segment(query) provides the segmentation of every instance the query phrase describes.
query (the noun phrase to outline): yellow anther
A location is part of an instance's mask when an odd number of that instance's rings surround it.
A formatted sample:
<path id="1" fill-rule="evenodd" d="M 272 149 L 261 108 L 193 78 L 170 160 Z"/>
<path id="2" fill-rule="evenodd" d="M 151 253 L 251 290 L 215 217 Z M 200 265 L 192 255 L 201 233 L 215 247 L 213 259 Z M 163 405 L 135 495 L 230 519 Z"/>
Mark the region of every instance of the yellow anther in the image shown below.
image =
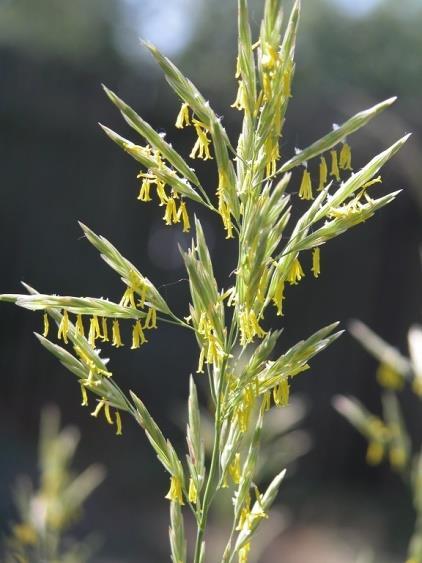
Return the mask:
<path id="1" fill-rule="evenodd" d="M 184 128 L 186 126 L 190 125 L 189 106 L 187 103 L 183 103 L 180 110 L 176 120 L 175 126 L 180 129 Z"/>
<path id="2" fill-rule="evenodd" d="M 91 416 L 96 417 L 97 417 L 101 410 L 104 406 L 106 402 L 104 399 L 101 399 L 98 403 L 95 409 L 91 414 Z"/>
<path id="3" fill-rule="evenodd" d="M 107 421 L 110 425 L 113 425 L 114 423 L 113 419 L 111 417 L 110 406 L 108 402 L 105 402 L 104 409 L 105 417 Z"/>
<path id="4" fill-rule="evenodd" d="M 197 501 L 197 489 L 194 482 L 192 478 L 191 477 L 189 481 L 188 498 L 189 502 L 194 503 L 198 502 Z"/>
<path id="5" fill-rule="evenodd" d="M 340 152 L 339 161 L 339 167 L 344 170 L 352 170 L 351 158 L 352 158 L 350 145 L 346 142 L 344 142 Z"/>
<path id="6" fill-rule="evenodd" d="M 234 458 L 231 464 L 229 465 L 228 470 L 230 476 L 235 484 L 239 484 L 241 475 L 240 457 L 240 453 L 236 453 Z"/>
<path id="7" fill-rule="evenodd" d="M 193 124 L 198 137 L 196 142 L 190 154 L 190 158 L 201 158 L 207 160 L 212 158 L 210 153 L 209 146 L 211 142 L 208 138 L 207 133 L 207 129 L 205 125 L 201 122 L 193 118 Z"/>
<path id="8" fill-rule="evenodd" d="M 85 385 L 82 383 L 81 382 L 80 389 L 81 387 L 82 401 L 81 406 L 88 406 L 88 397 Z"/>
<path id="9" fill-rule="evenodd" d="M 49 321 L 48 314 L 46 313 L 44 313 L 43 318 L 43 336 L 46 337 L 48 336 L 49 330 Z"/>
<path id="10" fill-rule="evenodd" d="M 182 200 L 180 204 L 177 214 L 178 223 L 181 219 L 182 220 L 183 228 L 183 232 L 189 232 L 190 228 L 190 224 L 189 217 L 186 207 L 186 203 Z"/>
<path id="11" fill-rule="evenodd" d="M 176 206 L 176 203 L 173 197 L 169 197 L 166 203 L 166 207 L 165 212 L 163 219 L 164 219 L 166 225 L 170 225 L 174 223 L 176 223 L 180 220 L 178 217 Z"/>
<path id="12" fill-rule="evenodd" d="M 297 285 L 298 282 L 304 277 L 304 273 L 299 261 L 296 257 L 291 266 L 287 277 L 287 281 L 292 285 Z"/>
<path id="13" fill-rule="evenodd" d="M 115 411 L 116 427 L 116 435 L 122 435 L 122 425 L 121 418 L 120 414 L 118 410 Z"/>
<path id="14" fill-rule="evenodd" d="M 245 110 L 247 107 L 247 100 L 246 91 L 243 80 L 239 80 L 238 85 L 238 89 L 236 98 L 234 102 L 231 106 L 232 107 L 240 111 Z"/>
<path id="15" fill-rule="evenodd" d="M 139 194 L 137 198 L 139 200 L 145 202 L 151 201 L 152 199 L 150 194 L 151 184 L 152 184 L 151 179 L 147 178 L 144 178 L 141 185 Z"/>
<path id="16" fill-rule="evenodd" d="M 80 314 L 78 314 L 75 326 L 76 330 L 76 333 L 82 336 L 85 336 L 85 331 L 83 323 L 82 315 Z"/>
<path id="17" fill-rule="evenodd" d="M 65 309 L 58 329 L 58 338 L 59 340 L 63 338 L 64 343 L 66 344 L 68 343 L 67 334 L 68 336 L 69 326 L 68 312 Z"/>
<path id="18" fill-rule="evenodd" d="M 116 318 L 114 321 L 113 319 L 112 330 L 112 346 L 117 347 L 122 347 L 123 345 L 122 340 L 121 342 L 120 327 L 119 322 Z"/>
<path id="19" fill-rule="evenodd" d="M 312 200 L 313 198 L 311 178 L 309 171 L 305 168 L 303 175 L 299 191 L 299 198 L 305 200 Z"/>
<path id="20" fill-rule="evenodd" d="M 145 321 L 144 326 L 145 329 L 148 329 L 157 328 L 157 316 L 156 309 L 152 308 L 149 308 L 148 311 Z"/>
<path id="21" fill-rule="evenodd" d="M 203 369 L 205 357 L 205 351 L 203 346 L 201 349 L 201 350 L 197 368 L 196 373 L 204 373 L 204 369 Z"/>
<path id="22" fill-rule="evenodd" d="M 330 174 L 335 177 L 337 181 L 340 181 L 340 175 L 338 163 L 338 157 L 337 152 L 336 150 L 332 150 L 330 151 L 331 157 L 331 169 Z"/>
<path id="23" fill-rule="evenodd" d="M 165 498 L 178 503 L 178 504 L 182 505 L 184 504 L 183 500 L 182 485 L 180 478 L 175 476 L 171 476 L 170 488 Z"/>
<path id="24" fill-rule="evenodd" d="M 147 341 L 144 334 L 142 327 L 142 326 L 139 320 L 137 320 L 133 327 L 132 334 L 132 344 L 131 349 L 136 349 L 138 348 Z"/>
<path id="25" fill-rule="evenodd" d="M 315 278 L 318 278 L 320 274 L 320 249 L 319 247 L 315 247 L 312 252 L 312 266 L 311 271 L 312 271 Z"/>
<path id="26" fill-rule="evenodd" d="M 321 156 L 319 167 L 319 182 L 318 191 L 321 191 L 325 186 L 327 182 L 328 178 L 328 169 L 326 160 L 324 156 Z"/>
<path id="27" fill-rule="evenodd" d="M 109 341 L 108 334 L 108 328 L 107 319 L 108 318 L 104 317 L 102 319 L 102 340 L 103 342 L 107 342 Z"/>

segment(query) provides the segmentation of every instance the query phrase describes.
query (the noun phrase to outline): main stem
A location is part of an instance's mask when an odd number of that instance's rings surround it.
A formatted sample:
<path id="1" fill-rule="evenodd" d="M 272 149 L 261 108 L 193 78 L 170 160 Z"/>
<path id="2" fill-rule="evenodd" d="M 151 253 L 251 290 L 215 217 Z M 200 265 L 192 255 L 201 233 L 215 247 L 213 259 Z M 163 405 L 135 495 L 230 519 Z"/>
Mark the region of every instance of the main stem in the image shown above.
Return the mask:
<path id="1" fill-rule="evenodd" d="M 216 407 L 214 427 L 214 439 L 211 463 L 207 482 L 205 490 L 202 512 L 198 525 L 195 546 L 194 558 L 193 563 L 200 563 L 202 546 L 209 510 L 215 491 L 215 486 L 218 481 L 218 477 L 220 458 L 221 420 L 221 405 L 222 393 L 227 362 L 227 357 L 223 360 L 218 387 L 216 401 Z M 236 326 L 233 314 L 233 319 L 230 328 L 227 344 L 227 348 L 231 352 L 235 340 Z M 238 260 L 237 269 L 239 268 L 242 248 L 241 243 L 241 236 L 239 232 L 238 243 Z M 236 277 L 236 293 L 238 290 L 238 277 Z M 242 231 L 242 224 L 238 228 Z"/>
<path id="2" fill-rule="evenodd" d="M 218 386 L 214 427 L 214 439 L 211 463 L 204 495 L 202 511 L 199 521 L 197 531 L 193 563 L 200 563 L 201 552 L 204 535 L 207 522 L 208 514 L 209 509 L 216 491 L 216 487 L 219 477 L 220 449 L 221 433 L 221 413 L 222 391 L 224 383 L 225 374 L 227 359 L 225 358 L 222 364 Z M 232 329 L 229 338 L 230 346 L 232 341 Z"/>

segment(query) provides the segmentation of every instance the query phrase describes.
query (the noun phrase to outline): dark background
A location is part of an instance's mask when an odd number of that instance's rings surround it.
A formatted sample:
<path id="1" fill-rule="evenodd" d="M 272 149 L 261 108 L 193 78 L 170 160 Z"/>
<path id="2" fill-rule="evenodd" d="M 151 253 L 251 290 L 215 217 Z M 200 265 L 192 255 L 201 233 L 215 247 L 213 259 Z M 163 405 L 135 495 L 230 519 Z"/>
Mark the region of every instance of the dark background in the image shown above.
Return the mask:
<path id="1" fill-rule="evenodd" d="M 152 40 L 181 67 L 210 101 L 234 139 L 239 130 L 240 115 L 228 108 L 235 96 L 236 1 L 72 0 L 0 0 L 0 169 L 1 179 L 0 236 L 1 292 L 20 292 L 21 279 L 43 292 L 120 299 L 121 284 L 81 235 L 77 219 L 108 238 L 154 282 L 177 311 L 187 314 L 187 286 L 176 243 L 190 243 L 179 227 L 165 228 L 159 208 L 137 203 L 137 165 L 104 137 L 96 122 L 102 122 L 135 140 L 101 90 L 100 83 L 106 83 L 187 155 L 194 141 L 192 132 L 173 129 L 179 103 L 138 41 L 138 35 Z M 422 176 L 421 154 L 422 6 L 418 0 L 343 1 L 305 0 L 297 53 L 297 72 L 282 145 L 283 154 L 289 158 L 295 146 L 304 147 L 352 114 L 394 94 L 400 101 L 351 139 L 355 168 L 408 132 L 415 133 L 406 147 L 385 167 L 382 193 L 404 188 L 397 200 L 368 222 L 328 244 L 322 253 L 322 274 L 317 282 L 309 277 L 288 293 L 282 349 L 333 320 L 361 319 L 405 353 L 407 327 L 420 320 L 421 280 L 418 247 L 421 238 Z M 79 425 L 83 434 L 77 462 L 80 469 L 97 460 L 107 467 L 108 479 L 89 501 L 80 531 L 98 530 L 106 540 L 98 561 L 168 561 L 166 508 L 163 498 L 169 482 L 138 427 L 125 418 L 123 439 L 116 439 L 105 424 L 93 420 L 80 405 L 79 385 L 37 343 L 32 332 L 41 330 L 41 316 L 3 304 L 0 328 L 0 521 L 4 531 L 13 513 L 11 492 L 17 473 L 36 474 L 36 446 L 40 408 L 50 402 L 59 404 L 65 422 Z M 380 561 L 402 561 L 414 517 L 406 490 L 387 467 L 367 468 L 364 461 L 364 442 L 333 410 L 330 403 L 334 393 L 354 393 L 371 409 L 379 411 L 379 392 L 374 376 L 376 364 L 347 333 L 333 347 L 313 361 L 311 370 L 296 380 L 294 391 L 306 398 L 310 411 L 303 425 L 313 437 L 313 450 L 299 462 L 295 475 L 283 486 L 279 501 L 290 510 L 291 526 L 279 539 L 279 551 L 268 552 L 267 560 L 287 563 L 353 561 L 357 546 L 372 545 L 380 554 Z M 183 442 L 176 414 L 187 394 L 188 377 L 196 365 L 196 349 L 190 335 L 162 325 L 142 350 L 110 352 L 114 375 L 124 389 L 133 388 L 150 407 L 153 414 L 175 441 Z M 200 212 L 213 253 L 220 282 L 227 287 L 227 274 L 233 269 L 235 244 L 223 240 L 219 224 Z M 411 429 L 420 429 L 420 406 L 415 398 L 404 396 L 405 414 Z M 215 192 L 213 164 L 202 166 L 194 162 L 205 185 Z M 250 8 L 255 29 L 259 23 L 262 1 L 256 0 Z M 298 545 L 311 545 L 312 559 L 299 554 Z"/>

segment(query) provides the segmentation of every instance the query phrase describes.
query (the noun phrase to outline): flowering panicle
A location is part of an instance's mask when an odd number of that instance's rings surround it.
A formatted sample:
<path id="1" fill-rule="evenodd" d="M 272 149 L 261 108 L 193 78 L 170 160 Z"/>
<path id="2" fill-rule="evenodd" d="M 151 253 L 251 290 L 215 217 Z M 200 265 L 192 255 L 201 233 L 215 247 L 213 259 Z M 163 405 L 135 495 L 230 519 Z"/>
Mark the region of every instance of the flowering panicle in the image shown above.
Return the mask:
<path id="1" fill-rule="evenodd" d="M 393 102 L 392 98 L 354 116 L 290 158 L 284 159 L 280 147 L 295 67 L 295 48 L 301 0 L 295 0 L 287 24 L 283 27 L 279 0 L 266 0 L 258 40 L 254 42 L 246 0 L 239 0 L 239 35 L 236 77 L 238 92 L 232 107 L 242 111 L 243 122 L 237 143 L 232 143 L 219 117 L 193 83 L 149 42 L 147 46 L 182 103 L 175 125 L 179 130 L 192 125 L 197 137 L 189 157 L 207 160 L 215 158 L 218 184 L 213 202 L 193 169 L 168 141 L 113 92 L 104 89 L 133 132 L 142 138 L 138 145 L 103 126 L 104 133 L 140 165 L 138 201 L 158 203 L 165 225 L 179 224 L 186 233 L 191 227 L 187 200 L 197 203 L 221 217 L 226 237 L 238 239 L 238 257 L 230 279 L 220 284 L 214 274 L 214 266 L 199 219 L 192 220 L 197 236 L 182 254 L 188 277 L 190 295 L 189 316 L 182 318 L 174 314 L 156 287 L 104 237 L 81 225 L 87 239 L 126 285 L 119 304 L 105 299 L 36 294 L 28 287 L 29 295 L 1 295 L 0 301 L 11 301 L 24 308 L 44 312 L 43 334 L 36 337 L 78 378 L 84 407 L 96 397 L 93 418 L 102 414 L 119 436 L 122 431 L 120 411 L 129 413 L 143 429 L 161 464 L 170 476 L 170 538 L 172 561 L 186 563 L 187 556 L 182 507 L 186 501 L 192 509 L 199 529 L 193 563 L 205 561 L 205 533 L 208 513 L 217 486 L 225 487 L 230 477 L 235 490 L 232 532 L 222 561 L 247 561 L 253 535 L 274 501 L 285 472 L 278 473 L 262 496 L 255 484 L 259 482 L 258 450 L 267 437 L 261 430 L 269 409 L 289 404 L 292 378 L 310 368 L 311 359 L 338 338 L 337 323 L 324 327 L 272 359 L 281 331 L 263 329 L 266 310 L 273 303 L 279 316 L 284 316 L 285 284 L 296 285 L 304 276 L 301 253 L 312 252 L 312 275 L 320 277 L 320 246 L 371 216 L 380 208 L 394 199 L 395 193 L 372 200 L 367 189 L 381 180 L 379 170 L 408 139 L 404 137 L 352 174 L 352 153 L 347 139 Z M 110 342 L 115 349 L 124 346 L 120 324 L 130 320 L 131 336 L 130 349 L 137 349 L 147 342 L 148 331 L 157 328 L 157 315 L 161 320 L 190 330 L 196 339 L 199 351 L 197 373 L 207 372 L 209 411 L 214 418 L 213 452 L 208 466 L 201 428 L 201 414 L 193 376 L 191 380 L 188 405 L 187 464 L 182 464 L 181 459 L 137 394 L 122 391 L 100 354 L 98 342 Z M 396 406 L 390 401 L 385 410 L 385 422 L 366 414 L 358 417 L 358 426 L 368 441 L 367 461 L 374 464 L 389 456 L 391 465 L 403 474 L 409 459 L 408 447 Z M 379 381 L 392 393 L 411 370 L 389 370 L 392 355 L 380 359 Z M 49 315 L 58 326 L 58 344 L 48 341 Z M 305 210 L 294 225 L 290 225 L 297 203 L 296 192 Z M 301 173 L 299 188 L 288 189 L 296 167 Z M 414 389 L 422 394 L 422 375 L 413 378 Z M 311 177 L 311 167 L 318 159 L 319 177 Z M 73 350 L 64 349 L 69 340 Z"/>

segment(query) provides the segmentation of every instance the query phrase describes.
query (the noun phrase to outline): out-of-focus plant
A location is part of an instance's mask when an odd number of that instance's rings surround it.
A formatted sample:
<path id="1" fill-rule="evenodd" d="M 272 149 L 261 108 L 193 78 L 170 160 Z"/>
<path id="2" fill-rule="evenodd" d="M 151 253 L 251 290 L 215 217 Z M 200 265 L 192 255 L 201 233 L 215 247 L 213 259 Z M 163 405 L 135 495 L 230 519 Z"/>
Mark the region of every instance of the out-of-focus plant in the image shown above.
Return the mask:
<path id="1" fill-rule="evenodd" d="M 413 449 L 398 396 L 405 386 L 409 385 L 418 397 L 422 397 L 422 327 L 417 325 L 411 327 L 408 333 L 409 358 L 405 357 L 395 348 L 386 342 L 360 321 L 353 321 L 350 325 L 350 333 L 380 362 L 377 372 L 377 380 L 382 389 L 381 395 L 383 416 L 379 417 L 371 413 L 354 397 L 337 396 L 334 400 L 334 405 L 338 412 L 348 420 L 368 441 L 366 459 L 369 465 L 377 465 L 387 458 L 392 469 L 401 476 L 410 489 L 416 514 L 415 528 L 409 546 L 407 563 L 422 563 L 422 452 L 417 452 Z"/>
<path id="2" fill-rule="evenodd" d="M 104 126 L 106 134 L 141 165 L 138 201 L 147 202 L 157 199 L 167 225 L 181 224 L 185 233 L 191 229 L 190 206 L 196 205 L 220 218 L 227 239 L 235 239 L 238 253 L 232 276 L 219 286 L 201 224 L 195 217 L 195 237 L 189 250 L 182 252 L 189 280 L 191 299 L 188 314 L 183 319 L 174 313 L 153 283 L 104 238 L 82 224 L 85 236 L 123 281 L 121 301 L 40 294 L 27 285 L 28 295 L 5 294 L 1 299 L 35 311 L 44 311 L 44 332 L 37 339 L 79 379 L 83 406 L 96 397 L 95 418 L 102 412 L 119 436 L 122 432 L 121 413 L 128 413 L 139 423 L 170 477 L 170 539 L 173 562 L 182 563 L 188 560 L 182 506 L 190 508 L 198 528 L 193 553 L 193 563 L 205 562 L 205 535 L 210 507 L 219 488 L 233 499 L 232 526 L 221 561 L 247 561 L 252 539 L 275 499 L 286 471 L 282 470 L 261 491 L 254 480 L 260 460 L 260 446 L 267 410 L 288 404 L 291 380 L 309 367 L 310 360 L 338 337 L 337 322 L 321 329 L 271 360 L 281 332 L 270 328 L 268 318 L 271 304 L 282 318 L 285 294 L 304 278 L 303 260 L 309 260 L 314 278 L 320 277 L 320 246 L 373 216 L 375 212 L 395 199 L 396 192 L 378 198 L 370 195 L 381 180 L 379 170 L 407 141 L 406 135 L 353 173 L 349 137 L 394 102 L 394 97 L 355 115 L 306 148 L 297 150 L 292 157 L 282 158 L 280 146 L 295 68 L 294 54 L 301 4 L 296 0 L 283 29 L 281 0 L 266 0 L 259 36 L 252 39 L 247 0 L 238 0 L 238 53 L 236 69 L 238 92 L 233 107 L 244 115 L 236 146 L 230 140 L 221 119 L 191 81 L 151 44 L 146 44 L 182 103 L 175 125 L 180 129 L 190 125 L 197 135 L 190 157 L 216 161 L 218 185 L 206 188 L 181 154 L 111 90 L 104 89 L 131 128 L 145 140 L 145 145 L 136 144 Z M 186 465 L 152 417 L 143 402 L 134 392 L 127 393 L 118 384 L 98 346 L 110 341 L 117 349 L 125 344 L 119 325 L 124 321 L 132 321 L 131 349 L 138 349 L 152 337 L 158 323 L 171 323 L 191 332 L 199 346 L 198 376 L 190 378 L 187 439 L 188 452 Z M 208 386 L 214 428 L 211 461 L 205 462 L 196 380 Z M 61 346 L 48 339 L 51 319 L 57 326 Z M 291 226 L 291 206 L 296 206 L 300 218 Z"/>
<path id="3" fill-rule="evenodd" d="M 94 464 L 78 475 L 74 474 L 71 467 L 80 436 L 76 427 L 66 427 L 60 431 L 60 418 L 58 409 L 54 407 L 44 409 L 41 419 L 39 445 L 39 483 L 36 487 L 28 477 L 21 477 L 16 485 L 15 495 L 18 518 L 12 525 L 10 534 L 6 541 L 5 563 L 30 563 L 34 562 L 65 563 L 82 563 L 90 560 L 96 543 L 91 537 L 82 541 L 76 541 L 68 535 L 69 529 L 80 519 L 85 501 L 104 479 L 105 473 L 101 466 Z"/>

